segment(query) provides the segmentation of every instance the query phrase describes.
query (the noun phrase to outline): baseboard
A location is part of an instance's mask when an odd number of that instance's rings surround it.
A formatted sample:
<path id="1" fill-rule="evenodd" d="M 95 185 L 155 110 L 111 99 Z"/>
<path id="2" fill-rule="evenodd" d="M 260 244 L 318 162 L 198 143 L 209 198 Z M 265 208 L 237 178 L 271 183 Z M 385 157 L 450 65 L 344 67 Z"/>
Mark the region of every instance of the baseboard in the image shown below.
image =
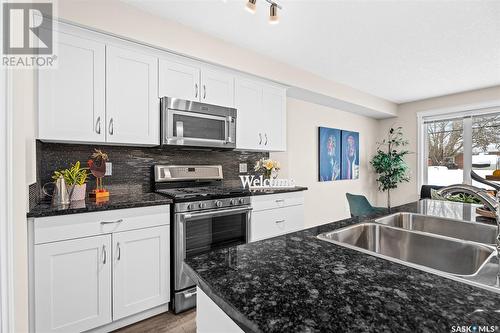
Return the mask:
<path id="1" fill-rule="evenodd" d="M 168 311 L 168 303 L 142 312 L 113 322 L 97 328 L 85 332 L 94 333 L 105 333 L 113 331 L 118 329 L 138 322 L 157 315 Z"/>

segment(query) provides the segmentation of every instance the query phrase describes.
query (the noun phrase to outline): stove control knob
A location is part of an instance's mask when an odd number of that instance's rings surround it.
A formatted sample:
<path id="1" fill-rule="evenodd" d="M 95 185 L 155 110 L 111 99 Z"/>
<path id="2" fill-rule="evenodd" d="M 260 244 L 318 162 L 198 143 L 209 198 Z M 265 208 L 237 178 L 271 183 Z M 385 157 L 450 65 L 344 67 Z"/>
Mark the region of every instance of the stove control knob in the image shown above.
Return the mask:
<path id="1" fill-rule="evenodd" d="M 222 207 L 222 202 L 220 201 L 216 201 L 215 203 L 216 207 Z"/>
<path id="2" fill-rule="evenodd" d="M 187 210 L 190 210 L 194 207 L 193 206 L 192 204 L 188 204 L 187 206 Z"/>
<path id="3" fill-rule="evenodd" d="M 230 205 L 236 205 L 237 204 L 237 200 L 233 199 L 230 200 Z"/>
<path id="4" fill-rule="evenodd" d="M 240 204 L 244 204 L 245 202 L 244 198 L 240 198 L 239 201 Z"/>
<path id="5" fill-rule="evenodd" d="M 202 209 L 206 208 L 206 203 L 201 202 L 200 204 L 199 202 L 199 208 Z"/>

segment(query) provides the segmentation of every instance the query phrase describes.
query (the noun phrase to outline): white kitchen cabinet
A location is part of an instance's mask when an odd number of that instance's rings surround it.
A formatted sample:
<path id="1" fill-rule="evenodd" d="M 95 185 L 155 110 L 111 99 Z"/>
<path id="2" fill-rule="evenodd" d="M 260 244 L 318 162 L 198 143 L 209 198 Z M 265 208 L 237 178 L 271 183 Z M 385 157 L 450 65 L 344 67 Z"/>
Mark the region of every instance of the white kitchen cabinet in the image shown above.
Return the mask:
<path id="1" fill-rule="evenodd" d="M 169 289 L 170 283 L 169 274 L 169 226 L 158 227 L 122 232 L 113 234 L 113 247 L 114 251 L 113 260 L 113 319 L 116 320 L 154 307 L 166 303 L 169 299 Z"/>
<path id="2" fill-rule="evenodd" d="M 94 329 L 101 331 L 110 331 L 167 311 L 170 298 L 170 239 L 169 235 L 170 209 L 168 205 L 112 210 L 37 218 L 29 221 L 30 332 L 79 332 Z"/>
<path id="3" fill-rule="evenodd" d="M 196 66 L 187 63 L 183 63 L 162 58 L 159 61 L 159 97 L 171 97 L 194 101 L 199 101 L 200 97 L 200 69 Z"/>
<path id="4" fill-rule="evenodd" d="M 286 151 L 286 94 L 285 89 L 271 86 L 264 86 L 263 91 L 263 113 L 266 120 L 262 123 L 265 124 L 265 137 L 267 141 L 265 145 L 268 151 Z"/>
<path id="5" fill-rule="evenodd" d="M 35 332 L 80 332 L 109 323 L 112 319 L 111 304 L 111 267 L 112 263 L 111 234 L 44 244 L 35 246 L 34 262 L 35 286 L 36 291 L 35 302 L 36 313 L 35 318 Z"/>
<path id="6" fill-rule="evenodd" d="M 237 138 L 236 143 L 238 149 L 247 150 L 257 150 L 263 148 L 262 144 L 264 139 L 264 125 L 261 123 L 264 118 L 262 106 L 262 87 L 257 82 L 247 79 L 237 78 L 235 81 L 235 106 L 237 110 Z"/>
<path id="7" fill-rule="evenodd" d="M 73 29 L 58 31 L 58 39 L 57 68 L 39 70 L 38 93 L 38 136 L 40 140 L 55 141 L 105 142 L 105 43 L 95 40 L 94 35 Z"/>
<path id="8" fill-rule="evenodd" d="M 159 145 L 160 110 L 157 94 L 158 85 L 157 78 L 158 66 L 156 57 L 142 51 L 112 46 L 108 46 L 106 53 L 106 122 L 107 126 L 106 139 L 108 143 L 153 145 Z"/>
<path id="9" fill-rule="evenodd" d="M 269 238 L 296 231 L 303 229 L 305 225 L 304 220 L 304 196 L 302 191 L 288 193 L 258 196 L 252 197 L 252 214 L 250 230 L 250 240 L 251 242 Z"/>
<path id="10" fill-rule="evenodd" d="M 234 107 L 234 76 L 225 70 L 209 67 L 205 67 L 196 62 L 174 58 L 174 59 L 161 58 L 159 61 L 159 97 L 171 97 L 217 105 L 230 107 Z"/>
<path id="11" fill-rule="evenodd" d="M 201 73 L 201 88 L 200 95 L 201 101 L 205 103 L 230 107 L 234 107 L 234 76 L 223 71 L 211 69 L 203 69 Z"/>
<path id="12" fill-rule="evenodd" d="M 282 151 L 286 150 L 286 92 L 284 88 L 268 85 L 261 82 L 244 78 L 236 78 L 235 83 L 235 106 L 237 110 L 237 149 L 246 150 L 269 151 Z"/>

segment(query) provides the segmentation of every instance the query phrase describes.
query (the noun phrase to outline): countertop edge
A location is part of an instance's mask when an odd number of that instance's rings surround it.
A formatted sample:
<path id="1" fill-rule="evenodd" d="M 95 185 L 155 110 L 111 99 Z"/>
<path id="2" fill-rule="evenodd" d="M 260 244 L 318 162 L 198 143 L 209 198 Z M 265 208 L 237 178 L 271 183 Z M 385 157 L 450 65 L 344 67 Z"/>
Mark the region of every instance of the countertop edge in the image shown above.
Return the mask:
<path id="1" fill-rule="evenodd" d="M 207 283 L 197 274 L 193 270 L 189 265 L 185 264 L 186 272 L 191 279 L 195 282 L 196 286 L 200 288 L 229 318 L 233 321 L 245 332 L 249 333 L 262 332 L 257 326 L 248 319 L 233 306 L 229 303 L 224 300 L 214 292 L 211 289 Z"/>

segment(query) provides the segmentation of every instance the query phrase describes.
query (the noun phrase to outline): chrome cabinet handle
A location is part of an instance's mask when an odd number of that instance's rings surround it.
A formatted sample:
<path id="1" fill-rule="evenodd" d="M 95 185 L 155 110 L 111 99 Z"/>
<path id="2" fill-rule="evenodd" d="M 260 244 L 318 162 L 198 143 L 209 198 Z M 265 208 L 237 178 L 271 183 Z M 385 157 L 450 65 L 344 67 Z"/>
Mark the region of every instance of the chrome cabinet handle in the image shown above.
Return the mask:
<path id="1" fill-rule="evenodd" d="M 268 140 L 267 133 L 265 135 L 265 141 L 264 145 L 267 145 L 268 144 Z"/>
<path id="2" fill-rule="evenodd" d="M 123 219 L 118 219 L 120 220 L 112 221 L 101 221 L 100 223 L 101 225 L 112 224 L 119 223 L 123 222 Z"/>
<path id="3" fill-rule="evenodd" d="M 99 115 L 96 121 L 96 123 L 95 130 L 97 134 L 101 134 L 101 118 Z"/>
<path id="4" fill-rule="evenodd" d="M 284 220 L 278 220 L 274 222 L 277 224 L 283 223 L 286 221 Z"/>
<path id="5" fill-rule="evenodd" d="M 105 245 L 103 245 L 102 250 L 102 254 L 103 258 L 102 263 L 105 264 L 106 264 L 107 258 L 106 248 Z"/>
<path id="6" fill-rule="evenodd" d="M 277 203 L 282 203 L 286 200 L 282 199 L 279 199 L 274 201 Z"/>
<path id="7" fill-rule="evenodd" d="M 263 134 L 259 133 L 259 139 L 260 137 L 259 145 L 263 144 L 262 143 L 262 135 Z"/>
<path id="8" fill-rule="evenodd" d="M 114 134 L 114 121 L 112 117 L 109 122 L 109 134 L 112 135 Z"/>
<path id="9" fill-rule="evenodd" d="M 121 258 L 121 251 L 120 244 L 118 241 L 117 246 L 117 260 L 119 261 Z"/>
<path id="10" fill-rule="evenodd" d="M 199 84 L 195 83 L 195 98 L 198 98 L 198 85 Z"/>
<path id="11" fill-rule="evenodd" d="M 193 292 L 186 292 L 184 295 L 185 298 L 190 298 L 194 296 L 196 296 L 197 292 L 195 291 Z"/>
<path id="12" fill-rule="evenodd" d="M 203 99 L 206 99 L 206 86 L 204 83 L 203 88 Z"/>

